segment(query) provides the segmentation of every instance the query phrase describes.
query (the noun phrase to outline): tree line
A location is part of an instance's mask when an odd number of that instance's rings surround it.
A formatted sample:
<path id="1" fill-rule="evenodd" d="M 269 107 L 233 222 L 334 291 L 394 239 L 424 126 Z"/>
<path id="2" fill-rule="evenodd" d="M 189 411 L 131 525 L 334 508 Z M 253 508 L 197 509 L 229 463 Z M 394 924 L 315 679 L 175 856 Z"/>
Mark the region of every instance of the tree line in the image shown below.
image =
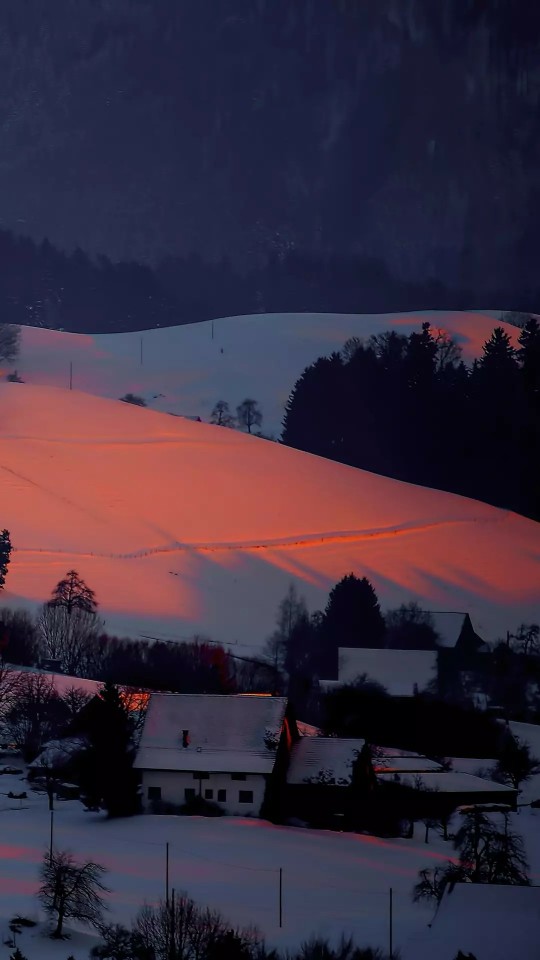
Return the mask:
<path id="1" fill-rule="evenodd" d="M 103 256 L 93 257 L 78 248 L 72 253 L 64 253 L 46 239 L 40 242 L 0 229 L 0 309 L 4 324 L 37 326 L 80 333 L 123 332 L 149 329 L 244 314 L 282 312 L 386 312 L 425 309 L 475 309 L 490 301 L 508 310 L 526 310 L 540 297 L 540 289 L 521 296 L 514 291 L 448 288 L 436 280 L 415 283 L 395 277 L 382 262 L 356 256 L 341 257 L 290 250 L 266 256 L 242 271 L 225 257 L 217 262 L 203 260 L 200 256 L 170 257 L 154 266 L 135 262 L 114 262 Z"/>
<path id="2" fill-rule="evenodd" d="M 320 359 L 306 368 L 292 390 L 283 421 L 282 442 L 302 450 L 397 479 L 453 492 L 540 519 L 540 486 L 537 480 L 540 468 L 540 327 L 537 319 L 530 316 L 519 335 L 517 348 L 513 346 L 507 333 L 499 326 L 484 345 L 482 355 L 469 369 L 461 359 L 459 346 L 447 335 L 423 322 L 421 330 L 406 336 L 393 331 L 373 336 L 365 343 L 356 338 L 348 341 L 341 352 Z"/>

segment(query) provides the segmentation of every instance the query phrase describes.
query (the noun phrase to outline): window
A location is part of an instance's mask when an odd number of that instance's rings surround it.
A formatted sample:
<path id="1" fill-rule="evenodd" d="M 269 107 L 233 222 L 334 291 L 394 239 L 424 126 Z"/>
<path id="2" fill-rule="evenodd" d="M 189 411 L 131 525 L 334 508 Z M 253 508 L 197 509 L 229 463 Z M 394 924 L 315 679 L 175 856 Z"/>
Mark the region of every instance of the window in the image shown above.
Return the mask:
<path id="1" fill-rule="evenodd" d="M 234 780 L 241 781 L 245 781 L 246 779 L 246 774 L 240 773 L 232 773 L 231 775 L 231 779 Z"/>
<path id="2" fill-rule="evenodd" d="M 185 801 L 188 802 L 194 800 L 196 796 L 196 793 L 195 789 L 191 788 L 185 788 L 184 792 L 185 796 Z"/>
<path id="3" fill-rule="evenodd" d="M 148 800 L 161 800 L 161 787 L 157 786 L 148 786 Z"/>
<path id="4" fill-rule="evenodd" d="M 213 800 L 213 789 L 205 789 L 204 795 L 206 800 Z"/>
<path id="5" fill-rule="evenodd" d="M 218 790 L 218 794 L 217 796 L 218 802 L 226 802 L 226 790 L 224 789 L 220 789 Z"/>
<path id="6" fill-rule="evenodd" d="M 193 774 L 193 778 L 196 779 L 200 780 L 205 779 L 209 779 L 209 773 L 207 772 L 194 772 Z"/>
<path id="7" fill-rule="evenodd" d="M 245 790 L 239 790 L 239 803 L 253 803 L 253 791 Z"/>

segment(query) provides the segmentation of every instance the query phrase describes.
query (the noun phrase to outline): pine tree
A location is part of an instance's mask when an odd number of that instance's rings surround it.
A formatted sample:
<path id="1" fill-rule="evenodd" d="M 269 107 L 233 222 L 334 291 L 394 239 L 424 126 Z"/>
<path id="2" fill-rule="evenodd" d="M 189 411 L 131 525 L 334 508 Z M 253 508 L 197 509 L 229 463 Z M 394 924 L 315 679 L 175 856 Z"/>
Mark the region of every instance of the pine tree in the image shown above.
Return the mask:
<path id="1" fill-rule="evenodd" d="M 360 579 L 351 573 L 343 577 L 331 590 L 324 614 L 322 628 L 325 650 L 328 660 L 328 666 L 332 668 L 334 674 L 337 670 L 337 652 L 339 647 L 368 648 L 378 648 L 382 646 L 385 629 L 385 624 L 374 588 L 366 577 Z"/>
<path id="2" fill-rule="evenodd" d="M 492 380 L 502 380 L 510 377 L 517 372 L 516 352 L 512 345 L 509 334 L 502 327 L 496 327 L 488 341 L 484 344 L 482 357 L 479 362 L 479 368 L 483 374 L 488 374 Z"/>
<path id="3" fill-rule="evenodd" d="M 522 330 L 518 339 L 519 347 L 517 351 L 517 356 L 520 362 L 525 389 L 528 397 L 536 405 L 540 405 L 540 325 L 536 317 L 531 317 L 527 322 Z"/>
<path id="4" fill-rule="evenodd" d="M 81 779 L 88 806 L 103 806 L 111 817 L 132 815 L 138 810 L 137 779 L 133 767 L 134 752 L 132 740 L 133 722 L 117 686 L 107 681 L 97 697 L 81 710 L 77 720 L 77 732 L 83 733 L 89 740 L 89 749 L 81 756 Z"/>
<path id="5" fill-rule="evenodd" d="M 12 548 L 9 531 L 5 528 L 0 534 L 0 590 L 4 587 L 11 556 Z"/>

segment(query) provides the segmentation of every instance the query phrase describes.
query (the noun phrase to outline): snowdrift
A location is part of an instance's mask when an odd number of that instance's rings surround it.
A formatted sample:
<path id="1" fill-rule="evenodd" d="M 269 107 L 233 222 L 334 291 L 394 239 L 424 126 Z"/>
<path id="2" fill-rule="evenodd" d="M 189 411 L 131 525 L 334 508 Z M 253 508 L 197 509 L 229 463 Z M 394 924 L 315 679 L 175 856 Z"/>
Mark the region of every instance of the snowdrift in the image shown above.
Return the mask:
<path id="1" fill-rule="evenodd" d="M 272 629 L 276 608 L 293 580 L 312 610 L 323 605 L 332 584 L 350 570 L 371 578 L 385 607 L 414 599 L 432 610 L 469 610 L 477 631 L 491 640 L 525 620 L 539 620 L 540 526 L 532 521 L 464 498 L 391 480 L 232 431 L 73 391 L 22 384 L 0 383 L 0 525 L 10 529 L 15 549 L 1 601 L 11 606 L 42 603 L 65 572 L 74 567 L 95 591 L 109 631 L 181 639 L 200 632 L 222 642 L 258 648 Z"/>

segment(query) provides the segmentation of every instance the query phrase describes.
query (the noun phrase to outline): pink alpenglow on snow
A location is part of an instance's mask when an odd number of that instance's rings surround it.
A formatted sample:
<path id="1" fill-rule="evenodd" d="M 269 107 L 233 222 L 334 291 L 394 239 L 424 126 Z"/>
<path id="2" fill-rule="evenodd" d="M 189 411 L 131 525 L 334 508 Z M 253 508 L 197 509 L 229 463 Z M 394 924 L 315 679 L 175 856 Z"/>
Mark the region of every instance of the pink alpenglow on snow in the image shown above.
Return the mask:
<path id="1" fill-rule="evenodd" d="M 277 606 L 293 581 L 311 609 L 324 608 L 330 587 L 350 570 L 373 581 L 384 608 L 412 600 L 432 611 L 467 610 L 481 637 L 490 641 L 523 621 L 539 620 L 540 529 L 538 523 L 472 500 L 385 478 L 226 429 L 142 409 L 129 404 L 53 387 L 5 383 L 0 384 L 0 492 L 3 522 L 10 530 L 14 552 L 1 602 L 12 606 L 41 604 L 67 570 L 75 568 L 96 593 L 107 630 L 125 634 L 181 639 L 205 632 L 215 641 L 260 647 L 272 627 Z"/>
<path id="2" fill-rule="evenodd" d="M 420 328 L 422 322 L 429 320 L 433 329 L 446 331 L 461 345 L 464 361 L 469 363 L 480 355 L 495 326 L 502 325 L 515 341 L 518 334 L 517 328 L 499 321 L 496 314 L 442 311 L 394 314 L 349 315 L 343 314 L 264 314 L 223 318 L 210 321 L 134 333 L 87 335 L 23 327 L 21 355 L 16 366 L 28 384 L 68 387 L 72 363 L 73 386 L 82 391 L 117 399 L 129 392 L 142 396 L 153 409 L 208 419 L 216 402 L 221 399 L 228 402 L 232 410 L 246 397 L 255 397 L 263 411 L 263 431 L 279 434 L 285 405 L 289 394 L 304 368 L 321 356 L 340 349 L 353 335 L 364 339 L 392 328 L 405 335 Z"/>

